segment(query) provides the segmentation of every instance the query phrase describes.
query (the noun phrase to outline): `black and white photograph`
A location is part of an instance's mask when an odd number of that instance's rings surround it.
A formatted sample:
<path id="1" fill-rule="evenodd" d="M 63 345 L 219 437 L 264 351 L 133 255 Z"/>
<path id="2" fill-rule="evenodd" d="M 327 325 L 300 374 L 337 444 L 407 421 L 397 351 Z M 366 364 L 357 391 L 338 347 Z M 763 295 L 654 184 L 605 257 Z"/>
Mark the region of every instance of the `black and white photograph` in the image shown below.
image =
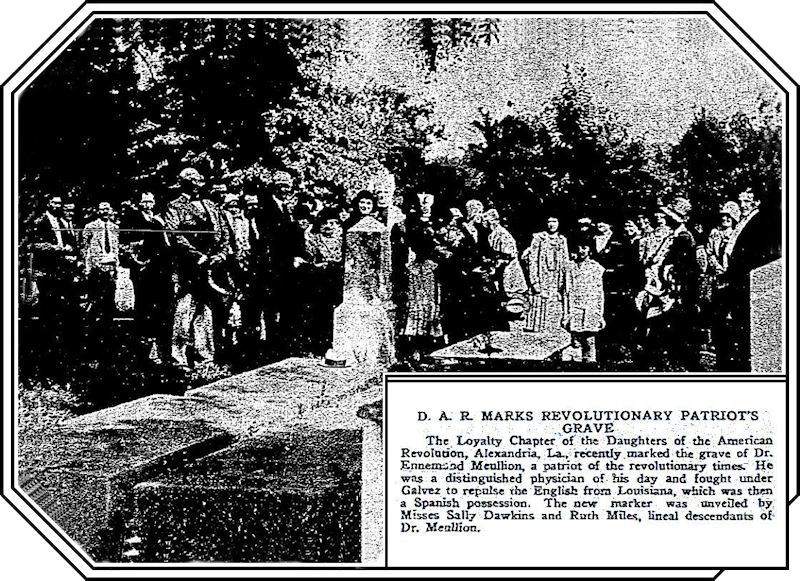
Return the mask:
<path id="1" fill-rule="evenodd" d="M 584 12 L 519 4 L 499 12 L 466 6 L 428 14 L 419 5 L 372 10 L 250 4 L 227 14 L 224 5 L 171 5 L 170 12 L 91 3 L 49 45 L 34 69 L 24 53 L 4 57 L 4 137 L 5 283 L 7 326 L 3 454 L 13 455 L 9 480 L 26 506 L 41 516 L 83 567 L 201 564 L 385 567 L 385 380 L 390 375 L 424 374 L 659 378 L 783 378 L 788 383 L 790 278 L 796 191 L 788 133 L 796 139 L 788 90 L 699 4 Z"/>

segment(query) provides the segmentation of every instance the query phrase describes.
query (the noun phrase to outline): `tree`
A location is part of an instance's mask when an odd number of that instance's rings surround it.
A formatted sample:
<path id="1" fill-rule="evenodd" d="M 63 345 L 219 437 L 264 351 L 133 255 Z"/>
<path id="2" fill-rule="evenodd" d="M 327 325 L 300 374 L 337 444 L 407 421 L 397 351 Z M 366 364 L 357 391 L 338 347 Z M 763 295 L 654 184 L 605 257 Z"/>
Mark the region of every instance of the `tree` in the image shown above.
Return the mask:
<path id="1" fill-rule="evenodd" d="M 163 183 L 187 163 L 204 163 L 214 179 L 220 179 L 229 168 L 273 168 L 282 162 L 275 149 L 307 135 L 310 129 L 299 118 L 281 114 L 315 91 L 313 73 L 334 57 L 342 39 L 342 21 L 334 19 L 299 20 L 291 19 L 192 19 L 188 20 L 131 21 L 127 36 L 131 52 L 160 55 L 154 75 L 147 69 L 142 77 L 150 82 L 142 88 L 141 103 L 145 114 L 137 130 L 132 148 L 139 162 L 140 178 Z M 215 166 L 208 153 L 214 144 L 220 144 L 216 151 L 226 151 Z"/>
<path id="2" fill-rule="evenodd" d="M 480 46 L 487 46 L 496 41 L 498 36 L 498 19 L 429 18 L 405 19 L 401 21 L 404 35 L 408 42 L 417 47 L 425 68 L 431 72 L 436 71 L 439 65 L 446 60 L 459 57 L 465 49 Z"/>
<path id="3" fill-rule="evenodd" d="M 753 115 L 747 115 L 741 112 L 735 113 L 729 120 L 727 125 L 738 161 L 737 167 L 733 177 L 733 184 L 737 193 L 751 188 L 765 206 L 778 211 L 781 206 L 782 178 L 782 158 L 781 105 L 779 99 L 772 102 L 762 97 L 757 112 Z"/>
<path id="4" fill-rule="evenodd" d="M 548 215 L 560 216 L 566 228 L 581 216 L 615 222 L 628 211 L 638 211 L 650 201 L 660 186 L 651 153 L 640 140 L 632 138 L 612 114 L 596 105 L 586 86 L 584 69 L 565 65 L 563 80 L 558 93 L 544 107 L 541 115 L 508 115 L 496 121 L 485 110 L 474 124 L 483 140 L 469 149 L 469 165 L 478 171 L 481 196 L 496 205 L 518 240 L 527 240 L 531 233 L 540 229 Z"/>
<path id="5" fill-rule="evenodd" d="M 20 217 L 24 223 L 33 215 L 43 211 L 46 195 L 55 194 L 64 196 L 71 192 L 81 199 L 83 205 L 95 206 L 99 201 L 123 199 L 130 194 L 129 179 L 132 169 L 126 150 L 132 127 L 129 104 L 136 87 L 136 75 L 127 58 L 115 49 L 115 21 L 98 19 L 87 31 L 73 41 L 22 93 L 19 104 L 19 149 L 21 174 Z"/>
<path id="6" fill-rule="evenodd" d="M 678 143 L 672 148 L 670 164 L 674 182 L 671 194 L 687 197 L 693 204 L 693 218 L 701 223 L 716 223 L 720 206 L 724 201 L 736 198 L 735 176 L 739 160 L 731 137 L 723 122 L 707 113 L 703 108 L 696 112 L 694 120 Z"/>
<path id="7" fill-rule="evenodd" d="M 551 138 L 546 128 L 538 117 L 522 117 L 509 115 L 499 120 L 492 119 L 486 110 L 482 110 L 480 120 L 472 122 L 483 138 L 483 143 L 469 146 L 469 165 L 475 168 L 479 174 L 477 196 L 497 207 L 516 236 L 527 240 L 536 228 L 541 213 L 552 194 L 551 182 L 554 175 L 546 163 Z"/>
<path id="8" fill-rule="evenodd" d="M 388 171 L 398 174 L 400 188 L 409 186 L 406 180 L 420 164 L 426 144 L 440 131 L 430 122 L 430 109 L 428 105 L 414 103 L 404 94 L 384 86 L 369 86 L 357 92 L 344 87 L 327 84 L 318 86 L 315 92 L 299 96 L 293 106 L 273 113 L 267 119 L 267 127 L 275 127 L 287 124 L 291 118 L 306 128 L 306 132 L 298 138 L 275 147 L 276 154 L 285 165 L 307 180 L 328 180 L 342 184 L 352 194 L 361 189 L 368 188 Z"/>

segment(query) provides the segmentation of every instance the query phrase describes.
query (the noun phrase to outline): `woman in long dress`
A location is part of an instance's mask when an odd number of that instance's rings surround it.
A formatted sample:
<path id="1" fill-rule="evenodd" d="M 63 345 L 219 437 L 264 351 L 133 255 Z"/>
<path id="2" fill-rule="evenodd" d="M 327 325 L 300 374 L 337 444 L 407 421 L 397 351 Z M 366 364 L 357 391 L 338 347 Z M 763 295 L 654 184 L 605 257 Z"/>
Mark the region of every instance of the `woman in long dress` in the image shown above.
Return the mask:
<path id="1" fill-rule="evenodd" d="M 522 262 L 527 267 L 532 297 L 525 324 L 525 330 L 540 333 L 548 333 L 560 325 L 563 313 L 562 299 L 564 290 L 566 268 L 569 258 L 566 239 L 559 231 L 559 220 L 555 217 L 548 217 L 546 231 L 534 233 L 530 246 L 522 255 Z"/>
<path id="2" fill-rule="evenodd" d="M 441 318 L 441 286 L 437 272 L 438 264 L 442 259 L 442 247 L 438 239 L 437 230 L 432 217 L 433 196 L 429 194 L 420 194 L 420 209 L 418 214 L 410 216 L 407 222 L 407 230 L 409 253 L 407 268 L 408 273 L 406 323 L 402 333 L 408 340 L 413 359 L 419 360 L 423 351 L 430 348 L 442 339 L 443 333 Z"/>

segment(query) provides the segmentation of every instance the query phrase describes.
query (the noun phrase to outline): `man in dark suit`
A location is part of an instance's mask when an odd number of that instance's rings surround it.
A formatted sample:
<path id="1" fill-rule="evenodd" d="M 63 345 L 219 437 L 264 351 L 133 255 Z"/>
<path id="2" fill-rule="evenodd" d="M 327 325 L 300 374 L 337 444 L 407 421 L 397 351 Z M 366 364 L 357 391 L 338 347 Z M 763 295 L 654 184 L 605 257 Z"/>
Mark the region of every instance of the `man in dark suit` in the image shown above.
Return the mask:
<path id="1" fill-rule="evenodd" d="M 32 265 L 33 271 L 32 276 L 39 290 L 38 309 L 44 332 L 42 336 L 42 354 L 50 369 L 61 379 L 67 379 L 67 371 L 77 363 L 74 359 L 77 355 L 78 333 L 81 323 L 79 280 L 79 252 L 76 241 L 64 219 L 62 198 L 56 195 L 49 198 L 47 208 L 43 215 L 36 219 L 33 226 Z"/>
<path id="2" fill-rule="evenodd" d="M 300 327 L 300 307 L 297 298 L 300 293 L 298 272 L 306 263 L 303 233 L 293 217 L 298 200 L 293 189 L 293 179 L 287 172 L 279 171 L 273 177 L 270 191 L 260 190 L 261 214 L 260 218 L 262 239 L 259 250 L 263 258 L 263 282 L 268 300 L 265 314 L 267 339 L 276 356 L 287 356 L 295 352 L 295 333 L 304 332 Z"/>
<path id="3" fill-rule="evenodd" d="M 52 196 L 48 201 L 47 209 L 44 214 L 34 221 L 34 241 L 33 245 L 34 259 L 34 268 L 42 275 L 47 275 L 51 276 L 61 274 L 64 270 L 67 263 L 77 262 L 77 249 L 71 243 L 73 239 L 66 234 L 66 225 L 63 214 L 63 204 L 61 196 Z"/>
<path id="4" fill-rule="evenodd" d="M 155 202 L 154 194 L 147 192 L 142 194 L 136 211 L 126 216 L 122 241 L 129 257 L 135 299 L 134 312 L 138 331 L 144 343 L 148 357 L 157 363 L 169 356 L 168 344 L 170 345 L 173 293 L 171 245 L 164 220 L 154 212 Z"/>
<path id="5" fill-rule="evenodd" d="M 75 217 L 76 206 L 74 201 L 68 199 L 63 201 L 63 206 L 62 213 L 65 230 L 61 233 L 66 244 L 74 248 L 79 256 L 82 241 L 81 236 L 82 230 L 77 228 Z"/>
<path id="6" fill-rule="evenodd" d="M 629 360 L 634 356 L 638 356 L 636 345 L 639 314 L 635 307 L 634 297 L 644 286 L 644 271 L 639 258 L 641 232 L 635 220 L 631 218 L 623 221 L 622 236 L 612 236 L 601 257 L 604 261 L 598 260 L 606 269 L 604 276 L 604 285 L 606 290 L 605 315 L 607 325 L 603 333 L 603 348 L 600 353 L 604 360 L 614 357 L 620 360 Z"/>
<path id="7" fill-rule="evenodd" d="M 185 168 L 179 176 L 182 195 L 168 204 L 165 220 L 167 228 L 174 231 L 171 236 L 177 279 L 175 294 L 177 300 L 174 320 L 172 340 L 172 358 L 179 367 L 188 367 L 187 347 L 191 344 L 194 350 L 194 354 L 199 363 L 210 363 L 214 360 L 213 319 L 211 304 L 223 290 L 214 282 L 214 271 L 225 264 L 230 254 L 230 247 L 226 231 L 223 227 L 221 214 L 216 203 L 202 195 L 205 181 L 200 173 L 194 168 Z"/>
<path id="8" fill-rule="evenodd" d="M 229 269 L 239 303 L 241 318 L 238 336 L 241 354 L 250 365 L 264 362 L 266 333 L 266 329 L 271 311 L 271 299 L 268 294 L 269 280 L 268 264 L 269 250 L 265 219 L 259 196 L 251 187 L 245 186 L 247 193 L 242 197 L 236 194 L 228 194 L 223 213 L 231 241 L 232 255 L 229 261 Z"/>

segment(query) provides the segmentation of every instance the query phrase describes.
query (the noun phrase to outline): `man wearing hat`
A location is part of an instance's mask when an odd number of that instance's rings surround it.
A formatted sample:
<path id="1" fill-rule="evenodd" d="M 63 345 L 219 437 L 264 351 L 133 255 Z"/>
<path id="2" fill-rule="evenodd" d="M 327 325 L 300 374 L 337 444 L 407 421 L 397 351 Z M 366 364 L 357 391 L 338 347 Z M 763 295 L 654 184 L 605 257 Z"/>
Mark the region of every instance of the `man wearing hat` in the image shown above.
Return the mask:
<path id="1" fill-rule="evenodd" d="M 266 333 L 269 344 L 278 356 L 296 353 L 295 334 L 302 331 L 300 325 L 298 296 L 300 292 L 298 270 L 306 266 L 304 234 L 294 219 L 297 200 L 293 187 L 293 177 L 285 171 L 277 171 L 273 176 L 271 187 L 272 196 L 262 201 L 260 254 L 264 255 L 261 281 L 265 287 L 264 292 Z"/>
<path id="2" fill-rule="evenodd" d="M 195 168 L 185 168 L 179 175 L 181 196 L 169 203 L 165 219 L 168 229 L 173 230 L 170 241 L 173 248 L 177 279 L 175 294 L 177 300 L 172 335 L 172 360 L 181 367 L 188 367 L 187 346 L 192 345 L 197 362 L 206 363 L 213 361 L 214 351 L 212 303 L 220 292 L 226 292 L 214 282 L 214 271 L 224 265 L 230 253 L 230 246 L 217 204 L 203 195 L 205 180 Z"/>
<path id="3" fill-rule="evenodd" d="M 593 228 L 594 224 L 591 218 L 587 216 L 582 217 L 577 220 L 578 227 L 578 233 L 580 237 L 584 238 L 591 237 L 593 233 Z"/>
<path id="4" fill-rule="evenodd" d="M 134 317 L 148 357 L 157 364 L 169 357 L 169 346 L 171 342 L 173 289 L 171 244 L 164 220 L 154 212 L 156 198 L 152 192 L 142 193 L 135 212 L 128 213 L 125 218 L 124 231 L 121 236 L 124 247 L 128 255 L 135 299 L 134 308 Z"/>

